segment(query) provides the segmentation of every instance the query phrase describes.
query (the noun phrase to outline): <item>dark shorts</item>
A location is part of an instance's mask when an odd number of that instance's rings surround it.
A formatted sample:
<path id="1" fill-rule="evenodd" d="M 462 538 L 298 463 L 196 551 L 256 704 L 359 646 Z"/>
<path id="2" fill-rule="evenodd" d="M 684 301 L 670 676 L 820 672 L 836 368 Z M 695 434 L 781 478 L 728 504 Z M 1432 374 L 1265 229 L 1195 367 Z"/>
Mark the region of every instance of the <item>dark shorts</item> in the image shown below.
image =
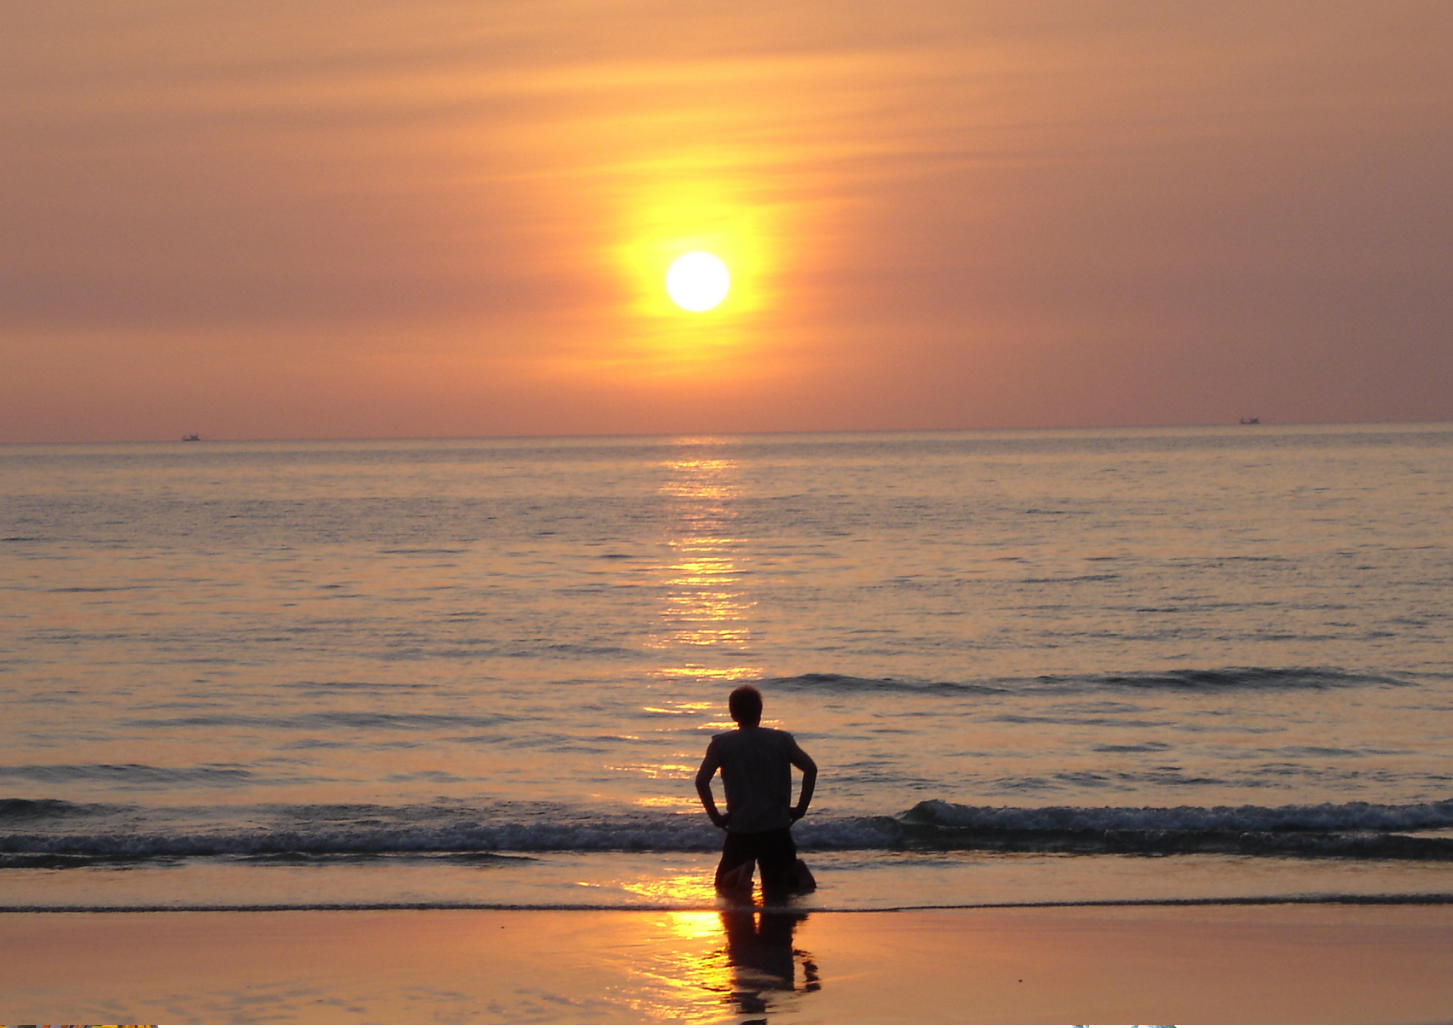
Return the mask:
<path id="1" fill-rule="evenodd" d="M 727 833 L 717 873 L 718 877 L 725 872 L 754 860 L 760 870 L 764 896 L 785 896 L 795 890 L 797 882 L 796 870 L 797 852 L 789 827 L 777 830 L 755 833 Z"/>

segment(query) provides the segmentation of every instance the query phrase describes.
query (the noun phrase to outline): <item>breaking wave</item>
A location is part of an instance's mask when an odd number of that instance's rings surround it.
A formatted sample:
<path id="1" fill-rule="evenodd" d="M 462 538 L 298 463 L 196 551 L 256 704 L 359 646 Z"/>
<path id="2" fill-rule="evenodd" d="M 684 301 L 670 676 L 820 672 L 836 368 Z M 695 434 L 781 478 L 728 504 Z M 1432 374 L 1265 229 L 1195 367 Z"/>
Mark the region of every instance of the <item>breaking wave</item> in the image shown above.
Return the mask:
<path id="1" fill-rule="evenodd" d="M 1409 685 L 1404 679 L 1384 674 L 1350 671 L 1329 667 L 1228 667 L 1204 669 L 1176 669 L 1167 671 L 1085 675 L 1053 675 L 961 681 L 861 677 L 831 673 L 814 673 L 765 679 L 762 684 L 778 689 L 840 692 L 895 691 L 970 694 L 1070 694 L 1133 690 L 1172 691 L 1210 694 L 1247 691 L 1289 691 Z"/>
<path id="2" fill-rule="evenodd" d="M 719 846 L 721 835 L 698 815 L 664 813 L 596 814 L 560 807 L 527 809 L 357 805 L 170 810 L 12 799 L 0 801 L 0 867 L 68 867 L 103 861 L 142 861 L 197 857 L 299 862 L 397 857 L 490 860 L 502 853 L 709 851 Z M 1393 806 L 1361 803 L 1270 807 L 978 807 L 931 799 L 897 815 L 809 818 L 794 830 L 800 846 L 807 850 L 915 850 L 1152 855 L 1202 853 L 1382 860 L 1453 861 L 1453 801 Z"/>

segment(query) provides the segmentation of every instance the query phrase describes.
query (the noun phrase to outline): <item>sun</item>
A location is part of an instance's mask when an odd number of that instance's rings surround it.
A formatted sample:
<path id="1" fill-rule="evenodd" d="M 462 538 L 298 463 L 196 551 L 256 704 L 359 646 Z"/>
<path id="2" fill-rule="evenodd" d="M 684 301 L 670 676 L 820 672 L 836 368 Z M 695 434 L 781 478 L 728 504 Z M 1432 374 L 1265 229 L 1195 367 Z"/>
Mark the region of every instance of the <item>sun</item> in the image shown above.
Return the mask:
<path id="1" fill-rule="evenodd" d="M 667 293 L 678 306 L 689 311 L 698 312 L 709 310 L 719 305 L 730 290 L 730 274 L 726 265 L 717 257 L 709 253 L 698 251 L 683 255 L 674 261 L 666 274 L 665 285 Z"/>

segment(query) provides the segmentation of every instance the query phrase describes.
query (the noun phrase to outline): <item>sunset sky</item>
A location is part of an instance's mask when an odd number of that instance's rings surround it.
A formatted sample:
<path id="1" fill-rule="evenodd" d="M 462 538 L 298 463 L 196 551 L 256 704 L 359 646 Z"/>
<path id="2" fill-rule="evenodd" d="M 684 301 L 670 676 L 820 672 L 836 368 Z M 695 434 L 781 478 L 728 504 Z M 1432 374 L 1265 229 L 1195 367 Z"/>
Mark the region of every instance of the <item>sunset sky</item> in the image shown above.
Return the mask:
<path id="1" fill-rule="evenodd" d="M 852 0 L 455 0 L 171 3 L 15 0 L 0 11 L 0 442 L 204 438 L 303 438 L 1125 425 L 1453 419 L 1453 2 L 856 2 Z M 672 304 L 662 284 L 671 259 L 700 249 L 729 266 L 733 288 L 719 308 L 694 314 Z"/>

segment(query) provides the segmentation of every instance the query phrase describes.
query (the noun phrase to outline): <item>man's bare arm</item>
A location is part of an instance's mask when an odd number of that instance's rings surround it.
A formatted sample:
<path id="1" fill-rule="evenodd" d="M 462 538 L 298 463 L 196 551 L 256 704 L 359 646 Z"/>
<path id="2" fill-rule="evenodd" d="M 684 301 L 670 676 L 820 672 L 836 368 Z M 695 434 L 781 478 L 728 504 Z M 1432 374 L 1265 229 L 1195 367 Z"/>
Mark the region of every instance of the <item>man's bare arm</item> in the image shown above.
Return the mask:
<path id="1" fill-rule="evenodd" d="M 800 747 L 795 747 L 794 751 L 789 758 L 792 764 L 802 771 L 803 777 L 799 802 L 791 811 L 791 817 L 794 822 L 801 819 L 807 812 L 814 792 L 817 773 L 817 766 L 810 756 L 805 753 Z"/>
<path id="2" fill-rule="evenodd" d="M 695 780 L 696 789 L 709 818 L 714 825 L 720 828 L 726 828 L 726 819 L 718 809 L 711 788 L 711 781 L 720 766 L 715 745 L 710 744 Z"/>

